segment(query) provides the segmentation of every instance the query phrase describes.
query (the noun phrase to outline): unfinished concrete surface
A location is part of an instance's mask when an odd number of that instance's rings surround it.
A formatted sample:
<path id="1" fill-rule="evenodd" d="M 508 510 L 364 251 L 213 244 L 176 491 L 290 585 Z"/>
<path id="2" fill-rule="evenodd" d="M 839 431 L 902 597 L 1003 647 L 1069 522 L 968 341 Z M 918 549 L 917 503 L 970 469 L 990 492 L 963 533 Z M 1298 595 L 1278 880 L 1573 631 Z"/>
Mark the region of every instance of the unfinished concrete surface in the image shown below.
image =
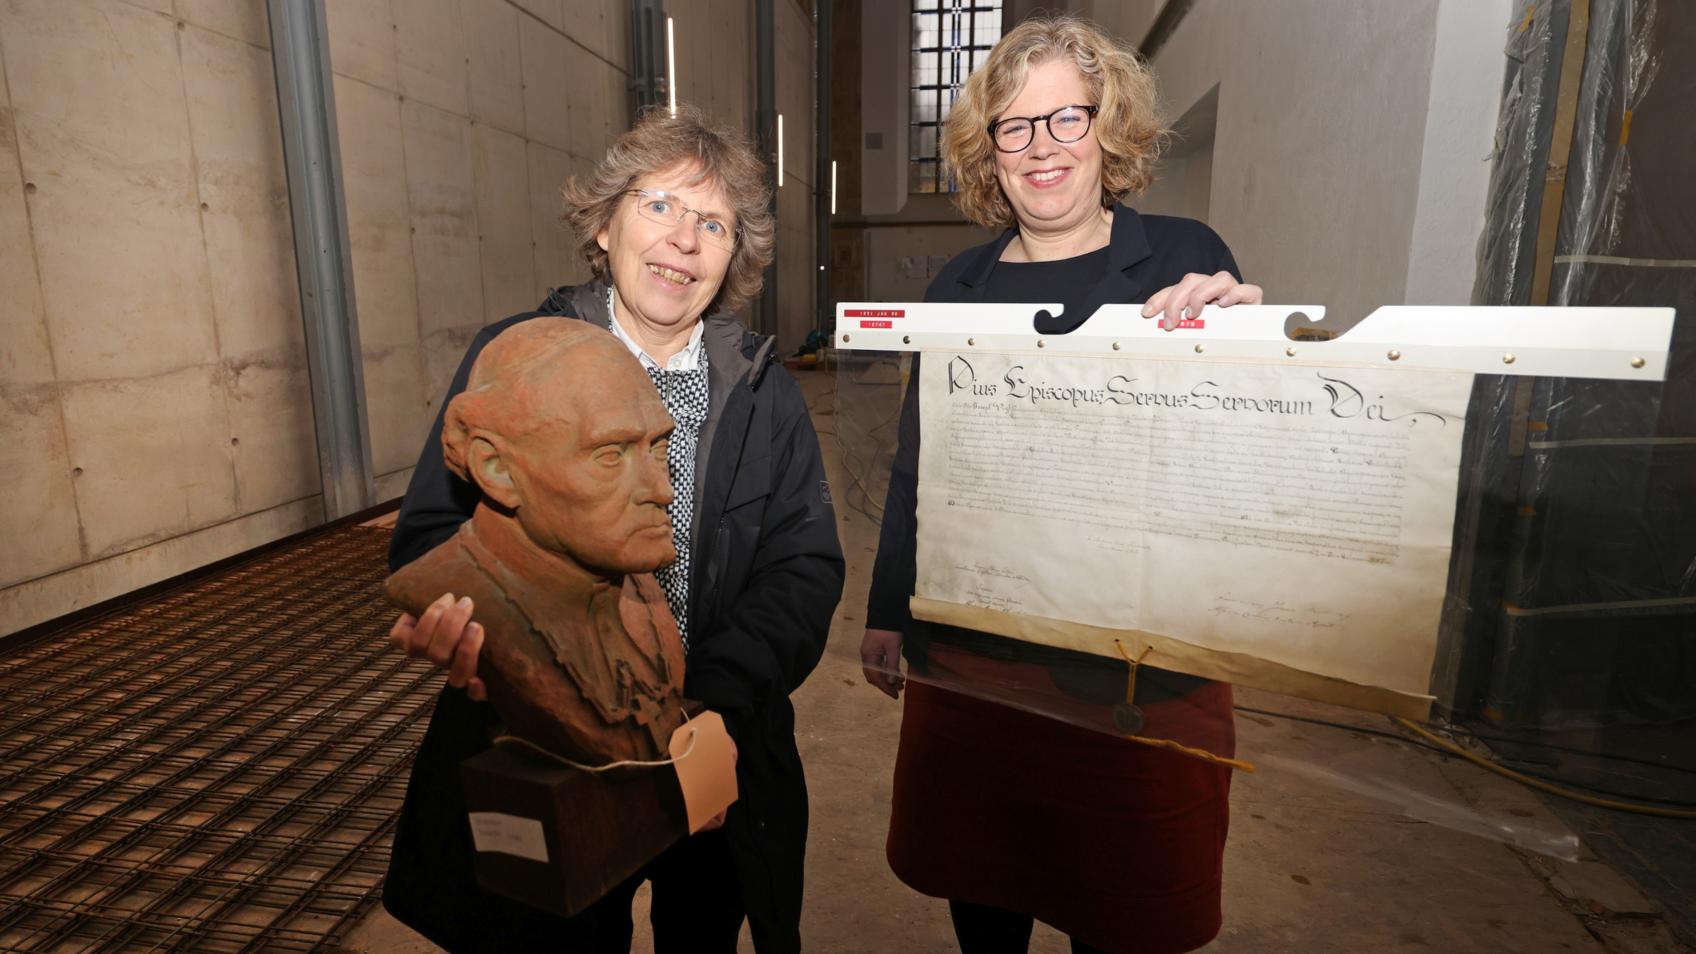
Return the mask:
<path id="1" fill-rule="evenodd" d="M 1429 794 L 1524 830 L 1555 833 L 1571 831 L 1534 793 L 1506 780 L 1375 732 L 1395 732 L 1387 719 L 1243 689 L 1237 703 L 1249 709 L 1344 723 L 1354 731 L 1249 711 L 1238 718 L 1239 756 L 1263 763 L 1260 772 L 1236 776 L 1226 865 L 1224 930 L 1208 950 L 1335 952 L 1672 952 L 1684 950 L 1636 887 L 1584 850 L 1581 862 L 1562 862 L 1413 818 L 1398 806 L 1305 778 L 1301 768 L 1325 767 L 1366 779 L 1380 789 Z M 799 744 L 808 774 L 812 810 L 802 935 L 808 950 L 824 952 L 943 952 L 955 949 L 945 903 L 915 894 L 892 875 L 883 856 L 900 707 L 863 683 L 858 657 L 864 605 L 877 538 L 875 519 L 845 505 L 851 481 L 835 438 L 831 374 L 798 372 L 809 395 L 836 498 L 849 578 L 822 663 L 795 695 Z M 348 936 L 345 949 L 370 954 L 410 954 L 436 949 L 379 909 Z M 1070 948 L 1056 931 L 1039 924 L 1030 951 L 1059 954 Z M 652 950 L 639 909 L 635 951 Z"/>
<path id="2" fill-rule="evenodd" d="M 0 393 L 7 409 L 6 463 L 29 506 L 6 507 L 0 530 L 31 543 L 0 558 L 0 632 L 11 632 L 301 529 L 320 519 L 316 457 L 274 87 L 262 5 L 191 2 L 145 5 L 103 0 L 19 1 L 0 4 L 0 297 L 6 358 L 0 365 Z"/>
<path id="3" fill-rule="evenodd" d="M 0 555 L 0 634 L 11 633 L 304 529 L 322 520 L 320 480 L 267 16 L 258 0 L 0 0 L 0 402 L 7 428 L 0 459 L 28 506 L 0 510 L 0 534 L 33 542 Z M 588 273 L 558 218 L 565 178 L 588 173 L 630 121 L 628 4 L 589 0 L 331 0 L 325 3 L 372 456 L 379 500 L 402 492 L 445 387 L 473 334 L 484 324 L 536 306 L 550 287 L 584 280 Z M 791 178 L 782 196 L 782 343 L 793 349 L 812 326 L 812 24 L 792 2 L 777 19 L 778 68 Z M 678 94 L 724 124 L 753 133 L 752 1 L 673 0 L 666 12 L 678 22 Z"/>

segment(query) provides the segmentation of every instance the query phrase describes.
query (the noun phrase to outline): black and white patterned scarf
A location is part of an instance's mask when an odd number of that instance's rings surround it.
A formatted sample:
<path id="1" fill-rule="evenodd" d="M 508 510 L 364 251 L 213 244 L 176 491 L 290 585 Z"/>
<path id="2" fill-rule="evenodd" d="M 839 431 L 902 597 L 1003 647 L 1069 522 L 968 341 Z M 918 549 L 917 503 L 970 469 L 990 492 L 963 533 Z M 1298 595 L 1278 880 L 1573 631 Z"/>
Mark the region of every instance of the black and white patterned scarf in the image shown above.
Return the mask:
<path id="1" fill-rule="evenodd" d="M 690 370 L 673 370 L 644 366 L 676 425 L 668 446 L 668 467 L 674 498 L 668 509 L 673 528 L 673 540 L 677 555 L 675 563 L 654 572 L 678 626 L 685 653 L 689 648 L 688 604 L 692 559 L 692 528 L 696 457 L 701 431 L 709 410 L 707 353 L 704 345 L 700 349 L 697 367 Z M 613 320 L 615 302 L 613 289 L 608 287 L 606 303 L 610 324 Z"/>
<path id="2" fill-rule="evenodd" d="M 668 464 L 674 498 L 668 510 L 673 526 L 673 540 L 678 556 L 674 563 L 655 572 L 680 631 L 685 652 L 689 649 L 688 603 L 692 550 L 691 530 L 694 505 L 696 455 L 701 431 L 709 410 L 707 357 L 703 347 L 698 367 L 692 370 L 676 371 L 653 368 L 646 369 L 676 425 L 668 447 Z"/>

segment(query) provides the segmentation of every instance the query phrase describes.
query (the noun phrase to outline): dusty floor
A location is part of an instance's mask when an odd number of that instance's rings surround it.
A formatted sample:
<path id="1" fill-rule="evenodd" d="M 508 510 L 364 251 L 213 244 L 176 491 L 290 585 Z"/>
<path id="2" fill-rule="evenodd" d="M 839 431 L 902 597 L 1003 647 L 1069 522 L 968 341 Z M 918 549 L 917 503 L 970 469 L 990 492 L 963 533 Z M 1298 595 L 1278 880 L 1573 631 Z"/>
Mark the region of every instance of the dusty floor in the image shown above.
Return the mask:
<path id="1" fill-rule="evenodd" d="M 1578 862 L 1559 861 L 1502 842 L 1572 831 L 1535 794 L 1499 777 L 1374 732 L 1396 733 L 1388 720 L 1243 689 L 1238 720 L 1239 754 L 1261 766 L 1259 772 L 1235 777 L 1225 883 L 1225 928 L 1209 951 L 1434 952 L 1682 951 L 1652 901 L 1582 846 Z M 955 950 L 945 904 L 907 889 L 888 871 L 883 851 L 900 707 L 863 683 L 857 650 L 877 528 L 866 515 L 845 507 L 838 510 L 850 574 L 825 658 L 794 698 L 812 802 L 803 936 L 809 950 L 825 952 L 943 952 Z M 436 950 L 379 910 L 350 935 L 343 950 L 384 954 Z M 834 488 L 848 486 L 833 433 L 827 375 L 801 375 L 811 394 Z M 1064 938 L 1040 924 L 1030 950 L 1046 954 L 1069 950 Z M 1354 791 L 1314 777 L 1329 770 L 1359 781 Z M 1285 717 L 1345 723 L 1359 732 Z M 652 949 L 639 932 L 636 951 Z"/>

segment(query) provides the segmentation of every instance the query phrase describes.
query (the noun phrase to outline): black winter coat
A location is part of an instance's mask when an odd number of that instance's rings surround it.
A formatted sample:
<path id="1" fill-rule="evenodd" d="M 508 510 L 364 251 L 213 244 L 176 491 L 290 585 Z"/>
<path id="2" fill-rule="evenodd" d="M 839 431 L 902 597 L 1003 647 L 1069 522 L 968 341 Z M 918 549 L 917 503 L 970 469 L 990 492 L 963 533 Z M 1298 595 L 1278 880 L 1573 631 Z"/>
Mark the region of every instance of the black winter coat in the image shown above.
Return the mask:
<path id="1" fill-rule="evenodd" d="M 789 697 L 819 661 L 844 580 L 844 566 L 818 444 L 798 383 L 771 359 L 775 341 L 749 332 L 731 318 L 708 317 L 703 335 L 709 361 L 709 408 L 697 454 L 689 649 L 684 694 L 721 713 L 738 747 L 739 798 L 725 824 L 752 936 L 761 954 L 797 950 L 808 802 Z M 384 893 L 384 905 L 395 917 L 452 951 L 561 950 L 570 935 L 564 920 L 478 889 L 472 873 L 472 844 L 458 776 L 458 762 L 485 749 L 497 718 L 492 708 L 448 687 L 441 695 L 412 771 Z M 441 416 L 439 412 L 402 504 L 390 549 L 390 569 L 401 567 L 451 536 L 474 509 L 481 493 L 446 469 L 440 447 Z M 538 315 L 565 315 L 609 326 L 604 283 L 555 290 L 538 312 L 521 314 L 486 327 L 473 341 L 441 406 L 462 390 L 476 356 L 501 330 Z"/>

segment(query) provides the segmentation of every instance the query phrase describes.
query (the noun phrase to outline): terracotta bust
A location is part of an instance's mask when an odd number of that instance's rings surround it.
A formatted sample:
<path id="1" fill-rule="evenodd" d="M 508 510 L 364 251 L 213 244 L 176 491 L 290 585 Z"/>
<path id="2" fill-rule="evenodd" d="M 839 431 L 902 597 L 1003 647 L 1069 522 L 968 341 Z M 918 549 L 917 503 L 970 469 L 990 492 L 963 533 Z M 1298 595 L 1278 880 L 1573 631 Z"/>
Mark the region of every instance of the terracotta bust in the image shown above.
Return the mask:
<path id="1" fill-rule="evenodd" d="M 637 360 L 607 331 L 567 318 L 535 318 L 504 331 L 481 352 L 464 391 L 450 403 L 444 416 L 442 440 L 447 466 L 480 489 L 484 497 L 454 537 L 387 579 L 389 600 L 416 614 L 444 592 L 470 596 L 486 637 L 477 666 L 492 703 L 512 732 L 557 754 L 586 764 L 665 758 L 672 733 L 683 723 L 683 653 L 679 632 L 652 571 L 676 559 L 666 507 L 672 499 L 665 452 L 673 421 Z"/>

